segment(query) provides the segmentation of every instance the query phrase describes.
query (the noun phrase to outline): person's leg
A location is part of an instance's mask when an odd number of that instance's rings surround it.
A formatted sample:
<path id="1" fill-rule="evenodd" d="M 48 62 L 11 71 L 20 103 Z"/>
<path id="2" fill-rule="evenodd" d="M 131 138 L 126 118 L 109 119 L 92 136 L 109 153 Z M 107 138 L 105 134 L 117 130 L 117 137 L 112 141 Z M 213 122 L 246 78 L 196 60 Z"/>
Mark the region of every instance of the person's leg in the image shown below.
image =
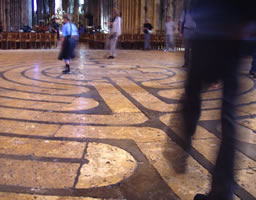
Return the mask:
<path id="1" fill-rule="evenodd" d="M 174 36 L 172 35 L 170 35 L 170 45 L 173 51 L 174 49 L 175 51 L 175 45 Z"/>
<path id="2" fill-rule="evenodd" d="M 168 51 L 169 49 L 169 44 L 170 42 L 169 35 L 166 35 L 165 39 L 165 43 L 166 47 L 165 51 Z"/>
<path id="3" fill-rule="evenodd" d="M 110 48 L 110 35 L 108 35 L 105 41 L 105 43 L 104 47 L 106 51 L 105 58 L 107 58 L 109 54 Z"/>
<path id="4" fill-rule="evenodd" d="M 116 49 L 118 38 L 119 37 L 114 37 L 111 41 L 112 45 L 111 43 L 111 55 L 112 57 L 116 57 L 117 53 L 116 54 Z"/>
<path id="5" fill-rule="evenodd" d="M 253 61 L 252 59 L 252 65 L 250 70 L 250 74 L 255 76 L 253 77 L 256 77 L 256 53 L 253 53 L 252 57 Z"/>
<path id="6" fill-rule="evenodd" d="M 151 34 L 148 34 L 148 49 L 151 49 L 151 44 L 149 43 L 151 43 L 150 39 L 151 41 Z"/>
<path id="7" fill-rule="evenodd" d="M 226 64 L 229 68 L 225 74 L 223 80 L 223 92 L 222 111 L 221 115 L 222 131 L 222 140 L 216 163 L 215 169 L 213 174 L 212 185 L 212 189 L 210 194 L 215 195 L 221 200 L 233 200 L 233 191 L 234 171 L 235 149 L 235 137 L 236 133 L 235 126 L 235 104 L 237 99 L 238 87 L 238 65 L 239 61 L 236 57 L 232 58 L 231 56 L 230 60 Z"/>
<path id="8" fill-rule="evenodd" d="M 200 96 L 202 85 L 202 80 L 203 76 L 201 68 L 204 67 L 204 62 L 201 55 L 202 55 L 202 50 L 197 41 L 193 41 L 193 45 L 195 45 L 195 51 L 192 56 L 193 58 L 191 61 L 191 68 L 190 68 L 187 76 L 187 80 L 185 86 L 185 91 L 183 109 L 183 114 L 182 112 L 183 118 L 184 127 L 185 145 L 185 150 L 189 151 L 191 146 L 191 137 L 194 135 L 200 115 L 201 111 L 201 96 Z"/>
<path id="9" fill-rule="evenodd" d="M 235 123 L 235 103 L 237 98 L 238 86 L 238 76 L 239 54 L 239 44 L 237 44 L 233 41 L 213 41 L 211 45 L 217 44 L 216 46 L 219 50 L 218 55 L 212 57 L 217 60 L 216 64 L 216 68 L 218 68 L 218 74 L 221 73 L 221 79 L 223 82 L 223 95 L 221 116 L 222 132 L 222 139 L 219 152 L 217 157 L 216 164 L 213 174 L 211 190 L 208 195 L 197 195 L 194 200 L 233 200 L 234 163 L 235 157 L 235 135 L 236 131 L 234 121 Z M 194 46 L 193 49 L 194 52 Z"/>
<path id="10" fill-rule="evenodd" d="M 150 34 L 149 33 L 145 33 L 144 36 L 144 47 L 145 51 L 146 49 L 150 49 Z"/>
<path id="11" fill-rule="evenodd" d="M 188 67 L 190 66 L 190 62 L 192 49 L 192 40 L 194 33 L 194 31 L 193 30 L 189 30 L 185 29 L 184 32 L 184 44 L 185 48 L 184 57 L 184 67 Z"/>
<path id="12" fill-rule="evenodd" d="M 184 45 L 185 49 L 184 56 L 184 67 L 188 67 L 189 66 L 189 62 L 190 54 L 189 56 L 190 52 L 190 43 L 189 39 L 184 39 Z"/>
<path id="13" fill-rule="evenodd" d="M 70 71 L 70 60 L 68 59 L 63 60 L 65 61 L 65 67 L 66 69 L 62 72 L 65 73 L 69 73 Z"/>

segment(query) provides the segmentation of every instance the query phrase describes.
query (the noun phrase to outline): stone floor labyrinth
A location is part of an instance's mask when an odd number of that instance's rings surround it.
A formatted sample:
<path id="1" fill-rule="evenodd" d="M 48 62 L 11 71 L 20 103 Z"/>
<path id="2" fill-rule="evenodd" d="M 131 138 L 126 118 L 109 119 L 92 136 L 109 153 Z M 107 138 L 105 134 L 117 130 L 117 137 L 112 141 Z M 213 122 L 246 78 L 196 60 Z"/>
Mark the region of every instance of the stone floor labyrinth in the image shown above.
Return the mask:
<path id="1" fill-rule="evenodd" d="M 81 200 L 98 199 L 165 200 L 191 200 L 196 192 L 206 193 L 209 189 L 212 168 L 215 161 L 215 156 L 220 140 L 220 117 L 221 87 L 202 92 L 203 104 L 203 109 L 196 135 L 193 140 L 193 150 L 189 157 L 189 166 L 186 174 L 177 174 L 174 168 L 175 160 L 179 158 L 178 152 L 183 151 L 179 143 L 179 100 L 182 94 L 186 71 L 180 67 L 183 61 L 181 53 L 168 53 L 156 51 L 149 52 L 135 51 L 120 51 L 118 58 L 114 60 L 104 59 L 104 52 L 80 49 L 78 59 L 74 60 L 71 66 L 73 73 L 62 75 L 63 63 L 56 60 L 58 50 L 20 51 L 0 51 L 0 178 L 0 200 Z M 240 100 L 237 106 L 237 125 L 239 132 L 238 137 L 236 174 L 236 199 L 248 200 L 256 199 L 256 95 L 255 80 L 248 76 L 250 58 L 242 62 L 243 66 L 240 75 L 241 84 L 240 93 Z"/>

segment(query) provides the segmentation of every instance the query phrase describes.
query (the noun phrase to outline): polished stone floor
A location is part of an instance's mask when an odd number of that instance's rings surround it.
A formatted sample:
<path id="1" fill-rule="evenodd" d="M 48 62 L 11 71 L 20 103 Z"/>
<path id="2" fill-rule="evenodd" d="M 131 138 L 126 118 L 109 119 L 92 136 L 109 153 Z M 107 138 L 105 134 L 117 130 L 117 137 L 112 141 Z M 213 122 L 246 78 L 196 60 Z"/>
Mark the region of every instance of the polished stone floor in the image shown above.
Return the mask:
<path id="1" fill-rule="evenodd" d="M 189 157 L 189 166 L 186 174 L 176 174 L 173 165 L 180 155 L 176 152 L 184 151 L 177 143 L 179 136 L 179 100 L 182 94 L 186 71 L 180 67 L 183 63 L 182 52 L 138 51 L 120 51 L 118 57 L 113 60 L 104 59 L 104 51 L 96 50 L 87 50 L 80 46 L 78 50 L 78 58 L 71 63 L 71 74 L 62 75 L 63 63 L 57 60 L 58 50 L 0 51 L 0 196 L 0 200 L 80 200 L 103 199 L 156 200 L 191 200 L 196 192 L 206 193 L 209 189 L 212 169 L 220 140 L 220 117 L 221 85 L 217 88 L 212 88 L 202 93 L 203 109 L 196 135 L 193 140 L 193 150 Z M 240 76 L 241 83 L 240 100 L 237 106 L 237 125 L 239 132 L 238 136 L 236 174 L 236 199 L 250 200 L 256 198 L 256 92 L 255 81 L 247 74 L 251 60 L 248 58 L 243 61 Z"/>

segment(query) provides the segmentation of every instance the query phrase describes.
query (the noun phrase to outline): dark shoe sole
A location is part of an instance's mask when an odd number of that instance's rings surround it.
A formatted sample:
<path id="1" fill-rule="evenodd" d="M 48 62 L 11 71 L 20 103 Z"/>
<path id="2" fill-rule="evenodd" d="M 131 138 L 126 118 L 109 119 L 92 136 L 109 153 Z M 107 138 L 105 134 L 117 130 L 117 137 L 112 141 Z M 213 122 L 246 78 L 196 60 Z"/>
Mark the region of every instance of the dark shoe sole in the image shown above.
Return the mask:
<path id="1" fill-rule="evenodd" d="M 70 73 L 70 70 L 65 70 L 61 72 L 65 74 Z"/>
<path id="2" fill-rule="evenodd" d="M 208 196 L 203 194 L 197 194 L 194 198 L 194 200 L 209 200 Z"/>

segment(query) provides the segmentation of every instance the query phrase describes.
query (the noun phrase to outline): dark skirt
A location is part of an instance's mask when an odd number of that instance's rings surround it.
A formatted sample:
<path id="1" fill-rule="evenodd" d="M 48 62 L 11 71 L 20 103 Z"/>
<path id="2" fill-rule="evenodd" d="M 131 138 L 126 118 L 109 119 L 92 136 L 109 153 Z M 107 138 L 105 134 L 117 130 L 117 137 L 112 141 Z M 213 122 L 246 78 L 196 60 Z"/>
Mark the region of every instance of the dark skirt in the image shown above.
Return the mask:
<path id="1" fill-rule="evenodd" d="M 66 59 L 71 59 L 75 58 L 75 53 L 74 51 L 76 46 L 76 42 L 75 38 L 69 37 L 65 37 L 64 39 L 62 48 L 58 58 L 59 60 Z"/>

